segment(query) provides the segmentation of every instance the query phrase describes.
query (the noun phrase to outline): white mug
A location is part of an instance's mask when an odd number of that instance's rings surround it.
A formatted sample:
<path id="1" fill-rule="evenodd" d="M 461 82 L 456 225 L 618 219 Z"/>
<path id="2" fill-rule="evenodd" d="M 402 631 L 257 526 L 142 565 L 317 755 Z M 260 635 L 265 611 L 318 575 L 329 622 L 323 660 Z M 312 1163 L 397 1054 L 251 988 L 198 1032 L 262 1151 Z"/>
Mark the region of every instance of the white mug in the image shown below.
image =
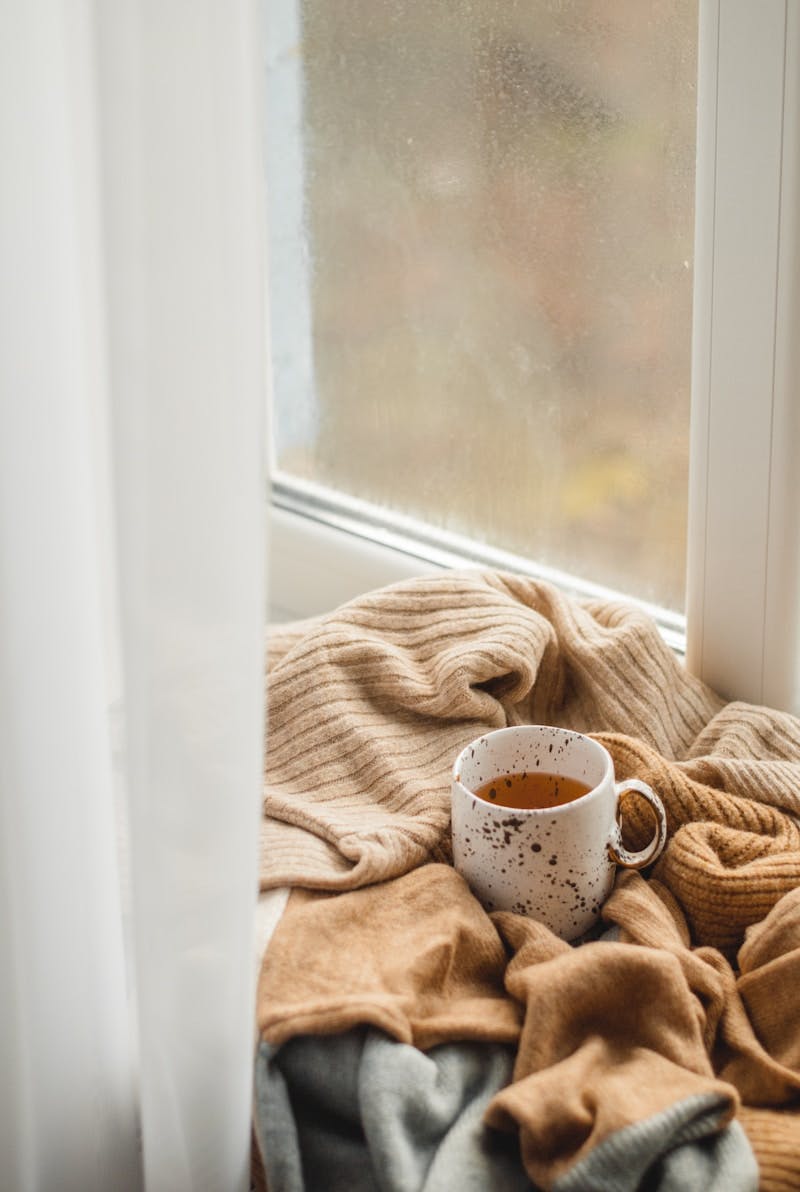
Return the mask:
<path id="1" fill-rule="evenodd" d="M 454 865 L 487 910 L 509 910 L 536 918 L 565 940 L 575 940 L 591 929 L 613 887 L 616 865 L 639 869 L 654 862 L 666 843 L 667 827 L 663 803 L 650 787 L 635 779 L 615 783 L 612 757 L 600 743 L 580 733 L 547 726 L 529 725 L 489 732 L 466 746 L 455 761 L 452 776 L 452 834 Z M 513 774 L 537 771 L 576 780 L 590 789 L 579 798 L 549 807 L 520 808 L 491 803 L 473 793 L 484 785 Z M 623 846 L 619 818 L 619 799 L 627 791 L 636 791 L 647 800 L 655 814 L 655 833 L 648 847 L 632 854 Z"/>

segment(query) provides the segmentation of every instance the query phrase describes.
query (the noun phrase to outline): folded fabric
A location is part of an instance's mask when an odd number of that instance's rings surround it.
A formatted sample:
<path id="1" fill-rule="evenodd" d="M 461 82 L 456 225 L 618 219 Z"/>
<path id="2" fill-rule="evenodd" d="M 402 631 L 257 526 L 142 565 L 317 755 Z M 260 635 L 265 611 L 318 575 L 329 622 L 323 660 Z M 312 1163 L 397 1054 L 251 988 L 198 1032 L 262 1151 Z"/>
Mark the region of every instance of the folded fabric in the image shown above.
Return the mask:
<path id="1" fill-rule="evenodd" d="M 740 1124 L 734 1121 L 717 1131 L 719 1107 L 714 1098 L 699 1096 L 679 1103 L 653 1117 L 615 1133 L 593 1150 L 552 1185 L 553 1192 L 634 1192 L 644 1188 L 652 1192 L 754 1192 L 759 1188 L 759 1170 L 752 1148 Z"/>
<path id="2" fill-rule="evenodd" d="M 270 1192 L 466 1192 L 501 1189 L 505 1192 L 528 1192 L 531 1186 L 520 1162 L 516 1137 L 494 1133 L 483 1122 L 483 1112 L 491 1096 L 510 1079 L 514 1049 L 505 1044 L 467 1043 L 438 1045 L 425 1053 L 373 1029 L 356 1029 L 333 1037 L 298 1036 L 279 1049 L 263 1043 L 256 1059 L 255 1092 L 259 1137 Z"/>
<path id="3" fill-rule="evenodd" d="M 755 1155 L 759 1169 L 759 1192 L 796 1192 L 800 1185 L 800 1113 L 772 1111 L 743 1106 L 740 1112 L 740 1120 Z"/>
<path id="4" fill-rule="evenodd" d="M 278 628 L 269 637 L 268 727 L 261 874 L 262 889 L 285 884 L 342 891 L 396 876 L 432 858 L 446 859 L 451 763 L 465 743 L 488 730 L 522 722 L 550 723 L 585 731 L 631 732 L 669 758 L 684 757 L 723 703 L 683 669 L 647 614 L 621 602 L 575 602 L 549 585 L 510 574 L 451 573 L 391 586 L 354 601 L 310 626 Z"/>
<path id="5" fill-rule="evenodd" d="M 641 945 L 675 957 L 693 994 L 706 1049 L 718 1074 L 735 1086 L 745 1102 L 754 1105 L 784 1105 L 800 1100 L 800 890 L 793 891 L 778 902 L 763 923 L 749 929 L 738 957 L 740 976 L 719 952 L 709 947 L 688 948 L 688 928 L 676 901 L 656 879 L 646 883 L 637 873 L 620 874 L 615 889 L 603 910 L 604 921 L 618 925 L 619 941 Z"/>
<path id="6" fill-rule="evenodd" d="M 522 1020 L 520 1007 L 504 991 L 506 952 L 495 928 L 460 876 L 448 865 L 431 864 L 393 881 L 338 897 L 294 890 L 267 951 L 258 986 L 257 1019 L 262 1038 L 275 1045 L 299 1034 L 339 1033 L 362 1023 L 379 1027 L 397 1039 L 425 1049 L 449 1040 L 517 1042 Z"/>
<path id="7" fill-rule="evenodd" d="M 487 1127 L 483 1113 L 490 1099 L 511 1079 L 515 1051 L 508 1045 L 478 1043 L 442 1044 L 424 1053 L 372 1029 L 355 1029 L 338 1036 L 300 1036 L 278 1049 L 263 1043 L 257 1055 L 255 1081 L 256 1119 L 270 1192 L 451 1192 L 455 1187 L 461 1192 L 534 1192 L 521 1161 L 517 1137 Z M 692 1098 L 610 1137 L 553 1185 L 555 1192 L 636 1192 L 644 1180 L 651 1192 L 756 1192 L 758 1173 L 752 1151 L 738 1122 L 719 1129 L 720 1104 L 713 1096 Z"/>
<path id="8" fill-rule="evenodd" d="M 640 777 L 656 787 L 667 807 L 671 839 L 657 873 L 681 901 L 695 941 L 734 955 L 748 926 L 762 919 L 781 896 L 800 883 L 800 723 L 792 716 L 743 704 L 726 705 L 681 668 L 647 616 L 623 604 L 571 601 L 546 584 L 497 573 L 448 575 L 396 585 L 357 600 L 318 622 L 290 626 L 271 634 L 262 887 L 287 884 L 335 890 L 354 888 L 396 876 L 431 858 L 448 859 L 450 762 L 470 738 L 490 729 L 533 720 L 598 733 L 613 755 L 618 777 Z M 651 830 L 647 812 L 631 797 L 627 817 L 631 843 L 640 844 Z"/>
<path id="9" fill-rule="evenodd" d="M 513 1080 L 491 1100 L 485 1120 L 499 1131 L 519 1131 L 525 1168 L 536 1187 L 549 1188 L 602 1144 L 609 1143 L 604 1164 L 614 1152 L 614 1137 L 654 1165 L 682 1143 L 722 1131 L 735 1113 L 738 1101 L 734 1088 L 714 1076 L 705 1044 L 703 1011 L 675 955 L 653 948 L 598 942 L 573 949 L 534 920 L 502 912 L 488 917 L 458 875 L 447 865 L 431 864 L 378 886 L 338 895 L 294 891 L 268 949 L 259 986 L 258 1020 L 263 1042 L 275 1048 L 301 1036 L 335 1034 L 365 1022 L 426 1051 L 447 1042 L 481 1041 L 516 1045 Z"/>
<path id="10" fill-rule="evenodd" d="M 544 927 L 503 911 L 490 917 L 514 953 L 506 974 L 507 989 L 527 1008 L 511 1085 L 494 1097 L 486 1120 L 498 1127 L 519 1126 L 523 1159 L 532 1181 L 544 1188 L 557 1187 L 559 1179 L 604 1143 L 637 1125 L 632 1137 L 647 1137 L 653 1149 L 660 1131 L 663 1148 L 650 1150 L 648 1167 L 679 1140 L 682 1128 L 702 1125 L 712 1134 L 731 1120 L 739 1103 L 734 1088 L 715 1078 L 704 1043 L 701 1010 L 677 959 L 667 951 L 598 941 L 574 949 L 554 939 Z"/>
<path id="11" fill-rule="evenodd" d="M 726 1068 L 726 1076 L 736 1083 L 748 1103 L 755 1105 L 800 1104 L 800 889 L 796 889 L 780 900 L 763 922 L 749 928 L 738 956 L 739 975 L 736 986 L 742 1009 L 741 1017 L 753 1033 L 737 1054 L 731 1042 L 733 1056 Z"/>
<path id="12" fill-rule="evenodd" d="M 542 582 L 493 572 L 444 574 L 374 592 L 317 621 L 280 628 L 268 637 L 268 730 L 261 887 L 295 886 L 266 956 L 259 985 L 258 1018 L 269 1069 L 296 1110 L 280 1061 L 310 1036 L 335 1048 L 333 1037 L 365 1025 L 426 1053 L 450 1045 L 515 1047 L 514 1077 L 490 1099 L 486 1121 L 519 1137 L 529 1179 L 544 1188 L 625 1188 L 625 1173 L 639 1172 L 646 1188 L 750 1188 L 754 1151 L 763 1188 L 781 1192 L 800 1183 L 800 720 L 770 709 L 723 702 L 682 668 L 648 616 L 622 603 L 571 600 Z M 658 790 L 667 808 L 670 840 L 655 869 L 642 875 L 621 873 L 603 914 L 616 939 L 570 948 L 530 918 L 486 915 L 449 864 L 449 769 L 466 742 L 491 729 L 519 723 L 548 723 L 596 734 L 612 753 L 618 778 L 643 778 Z M 623 808 L 626 839 L 635 847 L 651 834 L 649 814 L 633 794 Z"/>
<path id="13" fill-rule="evenodd" d="M 765 794 L 785 808 L 796 802 L 800 769 L 797 763 L 704 758 L 688 763 L 669 762 L 643 742 L 619 735 L 597 734 L 613 757 L 617 779 L 636 777 L 650 784 L 660 795 L 667 813 L 669 844 L 654 873 L 672 891 L 684 911 L 695 943 L 712 945 L 731 956 L 741 944 L 747 927 L 762 920 L 783 895 L 800 885 L 800 828 L 794 816 L 759 798 Z M 642 847 L 652 834 L 652 814 L 643 799 L 632 794 L 625 804 L 626 839 L 633 848 Z M 768 750 L 767 714 L 750 709 L 750 723 L 758 716 L 763 747 Z M 788 744 L 785 728 L 781 727 L 771 745 Z M 713 787 L 693 774 L 720 781 L 720 787 Z M 787 791 L 787 775 L 794 779 L 795 787 Z"/>
<path id="14" fill-rule="evenodd" d="M 781 898 L 763 922 L 750 927 L 738 955 L 739 978 L 738 989 L 757 1034 L 767 1051 L 787 1069 L 800 1077 L 800 887 Z"/>

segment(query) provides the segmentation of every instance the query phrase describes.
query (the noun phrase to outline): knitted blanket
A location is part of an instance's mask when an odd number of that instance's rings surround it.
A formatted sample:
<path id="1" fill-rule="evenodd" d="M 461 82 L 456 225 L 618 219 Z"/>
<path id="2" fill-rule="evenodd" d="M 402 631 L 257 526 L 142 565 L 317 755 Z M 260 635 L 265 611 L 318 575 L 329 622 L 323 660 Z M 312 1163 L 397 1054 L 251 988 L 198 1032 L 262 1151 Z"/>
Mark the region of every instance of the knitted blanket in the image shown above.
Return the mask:
<path id="1" fill-rule="evenodd" d="M 264 960 L 257 1019 L 264 1044 L 276 1048 L 299 1036 L 330 1036 L 366 1023 L 421 1051 L 458 1040 L 514 1046 L 513 1080 L 490 1099 L 483 1117 L 486 1129 L 518 1132 L 521 1160 L 536 1187 L 565 1187 L 612 1144 L 633 1137 L 641 1153 L 644 1127 L 688 1105 L 705 1105 L 704 1129 L 723 1130 L 733 1118 L 743 1126 L 758 1160 L 762 1188 L 800 1187 L 800 721 L 780 712 L 721 700 L 682 668 L 647 616 L 625 604 L 570 600 L 545 584 L 503 573 L 449 574 L 381 589 L 311 623 L 278 628 L 270 634 L 262 886 L 297 886 Z M 667 809 L 670 841 L 652 873 L 621 875 L 603 916 L 615 938 L 571 948 L 534 921 L 507 914 L 487 916 L 449 865 L 449 769 L 466 742 L 489 730 L 519 723 L 547 723 L 598 735 L 613 757 L 618 778 L 639 777 L 657 789 Z M 650 831 L 647 813 L 630 798 L 626 843 L 637 848 Z"/>

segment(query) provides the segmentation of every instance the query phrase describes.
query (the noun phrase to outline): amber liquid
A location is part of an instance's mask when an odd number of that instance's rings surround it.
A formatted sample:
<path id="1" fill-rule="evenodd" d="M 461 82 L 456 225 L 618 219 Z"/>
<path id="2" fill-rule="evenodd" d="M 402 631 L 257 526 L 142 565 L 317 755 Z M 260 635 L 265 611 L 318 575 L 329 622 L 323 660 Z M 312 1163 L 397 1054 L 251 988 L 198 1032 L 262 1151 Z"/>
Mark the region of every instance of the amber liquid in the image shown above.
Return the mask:
<path id="1" fill-rule="evenodd" d="M 583 782 L 557 774 L 536 771 L 502 775 L 474 790 L 475 795 L 489 803 L 519 809 L 546 809 L 572 802 L 588 793 L 592 788 Z"/>

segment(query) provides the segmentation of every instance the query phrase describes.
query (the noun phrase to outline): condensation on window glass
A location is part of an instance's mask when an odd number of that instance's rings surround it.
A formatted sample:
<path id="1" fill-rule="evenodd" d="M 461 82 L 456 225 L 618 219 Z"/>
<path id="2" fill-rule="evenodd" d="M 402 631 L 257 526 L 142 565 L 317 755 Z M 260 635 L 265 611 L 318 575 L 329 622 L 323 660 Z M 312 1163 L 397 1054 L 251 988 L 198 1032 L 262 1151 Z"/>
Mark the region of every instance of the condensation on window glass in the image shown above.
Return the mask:
<path id="1" fill-rule="evenodd" d="M 276 445 L 280 469 L 679 611 L 684 601 L 687 496 L 696 97 L 697 0 L 537 0 L 450 0 L 434 4 L 388 0 L 277 0 L 268 82 L 271 117 L 268 130 Z"/>

